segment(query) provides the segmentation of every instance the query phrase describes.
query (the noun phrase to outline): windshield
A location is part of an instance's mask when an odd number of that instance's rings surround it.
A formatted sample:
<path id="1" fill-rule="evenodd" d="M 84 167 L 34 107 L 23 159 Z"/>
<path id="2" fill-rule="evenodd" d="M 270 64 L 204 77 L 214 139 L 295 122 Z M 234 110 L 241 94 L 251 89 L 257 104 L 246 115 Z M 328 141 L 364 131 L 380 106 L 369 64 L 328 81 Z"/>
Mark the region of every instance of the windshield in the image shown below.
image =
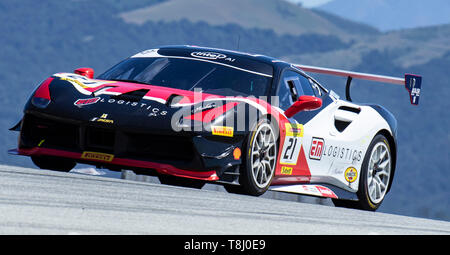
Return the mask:
<path id="1" fill-rule="evenodd" d="M 148 57 L 144 58 L 130 58 L 123 61 L 110 69 L 98 77 L 98 79 L 134 82 L 186 90 L 196 91 L 227 96 L 264 96 L 271 83 L 272 78 L 268 75 L 255 72 L 235 67 L 228 65 L 224 65 L 211 62 L 171 57 Z"/>

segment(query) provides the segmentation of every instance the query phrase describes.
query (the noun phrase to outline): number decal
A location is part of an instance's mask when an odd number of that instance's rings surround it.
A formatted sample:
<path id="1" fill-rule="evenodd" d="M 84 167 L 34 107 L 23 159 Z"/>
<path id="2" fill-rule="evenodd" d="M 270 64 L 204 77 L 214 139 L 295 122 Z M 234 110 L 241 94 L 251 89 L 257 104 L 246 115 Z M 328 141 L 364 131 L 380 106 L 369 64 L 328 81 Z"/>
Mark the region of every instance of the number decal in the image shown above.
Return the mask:
<path id="1" fill-rule="evenodd" d="M 282 164 L 292 165 L 296 165 L 301 146 L 301 139 L 303 136 L 303 125 L 299 124 L 292 124 L 286 123 L 286 135 L 284 140 L 284 144 L 282 150 L 282 156 L 280 162 Z"/>
<path id="2" fill-rule="evenodd" d="M 289 144 L 285 151 L 285 153 L 283 159 L 288 160 L 292 160 L 297 143 L 298 139 L 296 138 L 291 138 L 293 137 L 289 138 Z M 289 154 L 290 152 L 290 156 Z"/>
<path id="3" fill-rule="evenodd" d="M 288 152 L 291 148 L 292 146 L 293 141 L 292 143 L 293 139 L 294 140 L 293 138 L 289 138 L 289 140 L 290 146 L 289 144 L 285 151 L 283 158 L 284 159 L 289 159 Z"/>

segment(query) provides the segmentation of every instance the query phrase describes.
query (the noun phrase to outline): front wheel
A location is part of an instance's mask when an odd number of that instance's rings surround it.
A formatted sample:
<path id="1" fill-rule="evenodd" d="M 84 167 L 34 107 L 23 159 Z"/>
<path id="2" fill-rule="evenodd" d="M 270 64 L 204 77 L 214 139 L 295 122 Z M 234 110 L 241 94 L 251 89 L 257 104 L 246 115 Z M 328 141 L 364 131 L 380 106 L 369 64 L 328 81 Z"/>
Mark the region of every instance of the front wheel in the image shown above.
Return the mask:
<path id="1" fill-rule="evenodd" d="M 159 175 L 158 178 L 161 183 L 162 184 L 176 186 L 186 187 L 191 188 L 200 189 L 205 185 L 205 181 L 187 178 L 177 177 L 178 176 L 164 175 Z"/>
<path id="2" fill-rule="evenodd" d="M 357 194 L 359 201 L 333 200 L 334 204 L 337 206 L 373 211 L 377 210 L 383 201 L 388 190 L 392 171 L 392 155 L 388 141 L 384 135 L 379 134 L 374 138 L 369 146 L 364 158 L 361 171 L 361 175 Z"/>
<path id="3" fill-rule="evenodd" d="M 34 164 L 40 168 L 50 170 L 64 172 L 68 172 L 73 169 L 76 165 L 76 162 L 72 160 L 68 159 L 49 156 L 32 156 L 31 158 Z"/>
<path id="4" fill-rule="evenodd" d="M 240 176 L 241 192 L 247 194 L 257 196 L 259 196 L 266 192 L 272 181 L 275 172 L 277 152 L 277 136 L 274 128 L 268 119 L 263 119 L 258 122 L 256 126 L 255 131 L 251 132 L 246 146 L 247 150 L 244 164 Z"/>

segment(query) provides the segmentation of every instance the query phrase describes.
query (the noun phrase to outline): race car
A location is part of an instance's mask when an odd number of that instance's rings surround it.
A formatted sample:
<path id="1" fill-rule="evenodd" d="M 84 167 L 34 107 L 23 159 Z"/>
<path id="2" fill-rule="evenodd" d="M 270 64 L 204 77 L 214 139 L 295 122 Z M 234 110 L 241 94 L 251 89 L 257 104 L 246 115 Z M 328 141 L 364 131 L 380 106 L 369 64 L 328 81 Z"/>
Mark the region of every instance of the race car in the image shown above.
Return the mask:
<path id="1" fill-rule="evenodd" d="M 78 162 L 116 171 L 129 169 L 141 174 L 157 176 L 163 184 L 200 188 L 207 182 L 222 184 L 228 192 L 258 196 L 269 190 L 330 198 L 338 206 L 375 211 L 379 207 L 391 187 L 397 159 L 397 123 L 395 117 L 382 106 L 352 103 L 350 95 L 350 82 L 354 78 L 399 84 L 407 89 L 412 104 L 418 105 L 422 78 L 414 74 L 399 78 L 293 64 L 265 56 L 212 48 L 189 46 L 167 46 L 143 51 L 122 61 L 94 79 L 94 71 L 90 68 L 79 68 L 73 73 L 56 73 L 39 84 L 25 105 L 23 119 L 10 130 L 20 131 L 18 148 L 9 150 L 10 154 L 29 156 L 38 168 L 69 172 Z M 345 101 L 334 92 L 327 89 L 306 72 L 321 73 L 348 77 Z"/>

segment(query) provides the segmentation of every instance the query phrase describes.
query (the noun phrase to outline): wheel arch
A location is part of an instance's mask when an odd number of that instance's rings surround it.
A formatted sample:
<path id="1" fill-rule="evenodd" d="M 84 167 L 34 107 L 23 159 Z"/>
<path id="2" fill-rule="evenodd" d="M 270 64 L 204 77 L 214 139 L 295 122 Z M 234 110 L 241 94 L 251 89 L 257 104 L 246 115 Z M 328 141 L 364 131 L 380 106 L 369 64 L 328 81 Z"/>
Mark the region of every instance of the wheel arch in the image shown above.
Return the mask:
<path id="1" fill-rule="evenodd" d="M 270 113 L 266 113 L 268 114 L 262 115 L 261 119 L 268 119 L 272 124 L 275 129 L 277 141 L 278 149 L 280 145 L 280 135 L 281 129 L 279 120 L 272 114 Z"/>
<path id="2" fill-rule="evenodd" d="M 392 158 L 392 166 L 391 164 L 392 169 L 391 178 L 390 176 L 389 184 L 388 188 L 387 193 L 390 191 L 395 174 L 396 169 L 397 153 L 397 143 L 395 138 L 388 130 L 384 129 L 382 129 L 373 137 L 375 137 L 380 134 L 384 136 L 388 140 L 389 146 L 391 150 Z"/>

